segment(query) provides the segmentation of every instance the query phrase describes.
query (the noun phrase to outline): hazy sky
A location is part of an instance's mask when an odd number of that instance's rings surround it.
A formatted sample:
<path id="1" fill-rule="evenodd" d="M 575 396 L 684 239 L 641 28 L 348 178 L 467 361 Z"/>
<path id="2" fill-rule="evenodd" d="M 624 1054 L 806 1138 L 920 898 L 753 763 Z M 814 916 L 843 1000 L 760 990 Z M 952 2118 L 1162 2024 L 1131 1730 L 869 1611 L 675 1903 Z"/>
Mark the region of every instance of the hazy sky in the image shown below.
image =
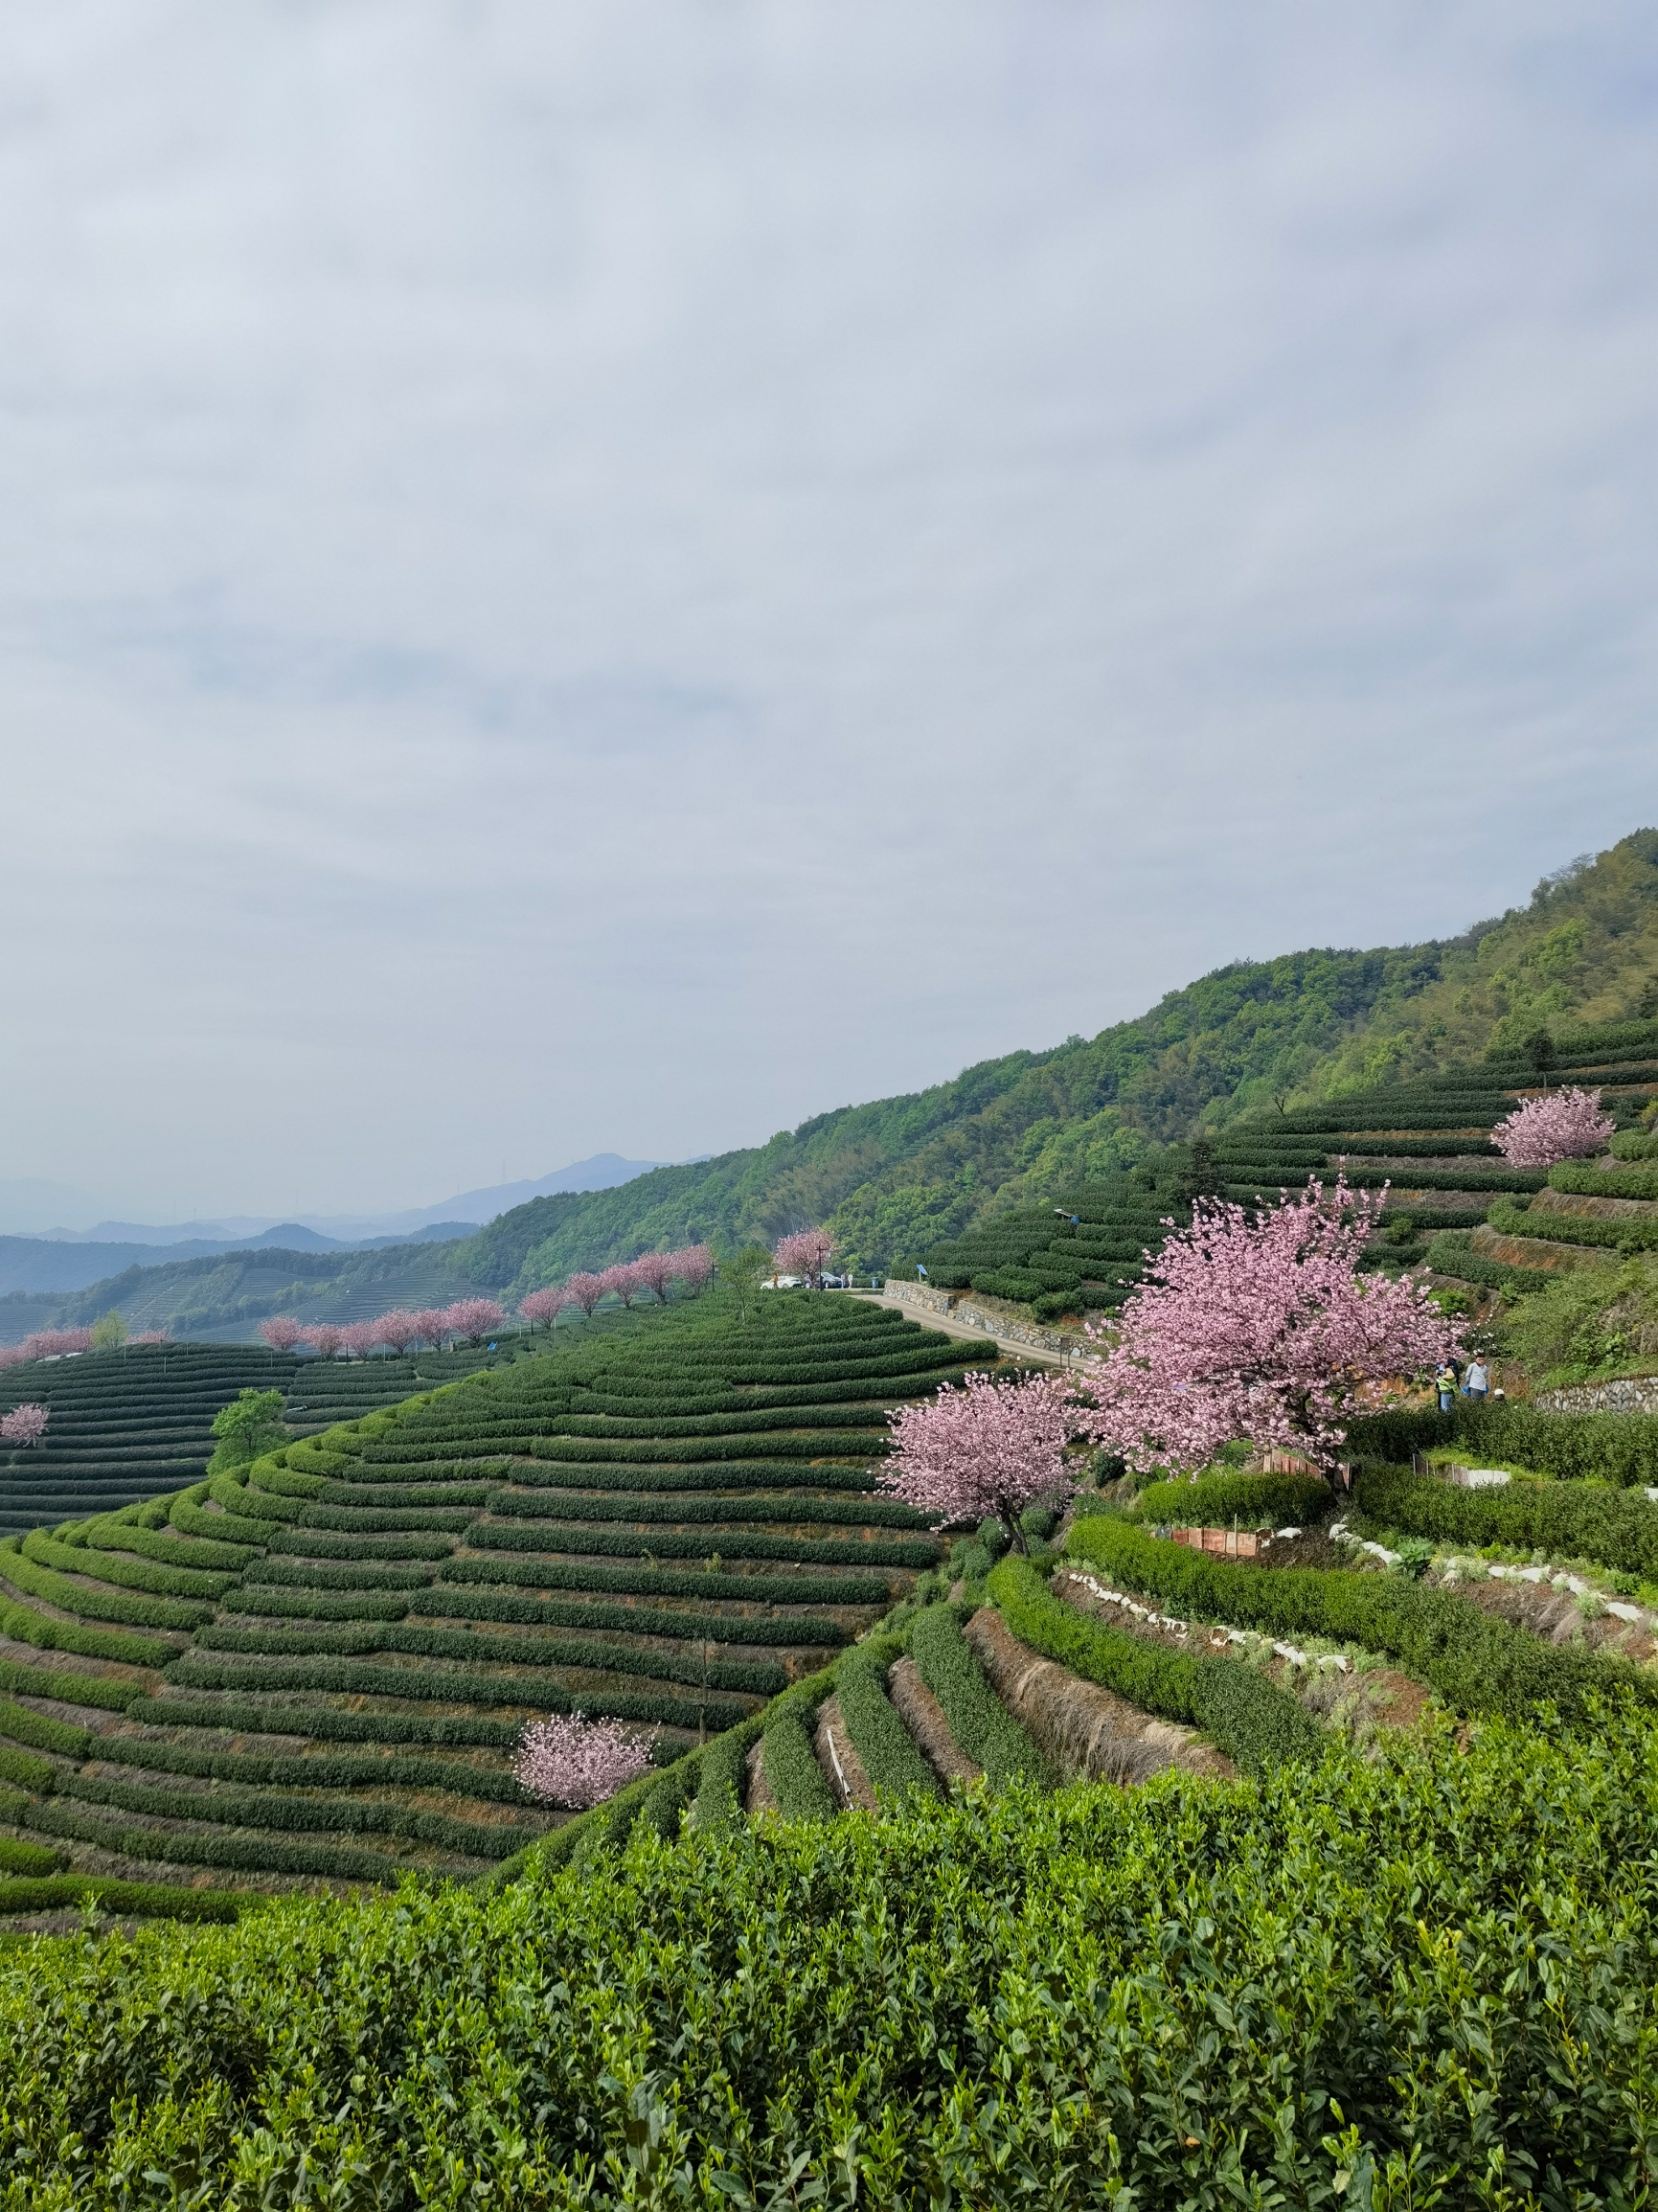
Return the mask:
<path id="1" fill-rule="evenodd" d="M 1095 1031 L 1231 957 L 1444 934 L 1526 897 L 1539 873 L 1657 817 L 1658 21 L 1636 2 L 1236 6 L 1236 0 L 69 0 L 11 17 L 0 83 L 1 1179 L 49 1177 L 137 1217 L 409 1205 L 604 1149 L 665 1159 L 755 1141 L 821 1108 L 923 1084 L 988 1054 Z"/>

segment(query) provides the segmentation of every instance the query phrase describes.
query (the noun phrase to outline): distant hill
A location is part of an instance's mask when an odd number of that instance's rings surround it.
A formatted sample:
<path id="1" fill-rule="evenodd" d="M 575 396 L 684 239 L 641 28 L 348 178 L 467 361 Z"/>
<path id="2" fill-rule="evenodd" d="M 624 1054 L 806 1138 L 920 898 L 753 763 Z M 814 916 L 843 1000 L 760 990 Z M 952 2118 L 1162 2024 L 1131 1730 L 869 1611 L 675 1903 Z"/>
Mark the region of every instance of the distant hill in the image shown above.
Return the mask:
<path id="1" fill-rule="evenodd" d="M 434 1223 L 449 1222 L 486 1223 L 501 1214 L 542 1196 L 557 1193 L 601 1191 L 622 1184 L 661 1165 L 657 1162 L 629 1160 L 606 1152 L 555 1171 L 537 1179 L 504 1183 L 463 1192 L 428 1207 L 360 1220 L 353 1217 L 319 1217 L 319 1225 L 343 1237 L 356 1229 L 370 1227 L 399 1236 L 428 1232 Z"/>
<path id="2" fill-rule="evenodd" d="M 471 1220 L 453 1220 L 401 1238 L 382 1237 L 347 1244 L 293 1223 L 282 1224 L 254 1239 L 238 1242 L 199 1239 L 156 1245 L 0 1236 L 0 1298 L 13 1293 L 68 1292 L 141 1270 L 202 1259 L 219 1260 L 230 1254 L 278 1250 L 297 1254 L 372 1250 L 415 1243 L 452 1242 L 475 1232 L 479 1224 Z M 8 1340 L 0 1321 L 0 1341 Z"/>

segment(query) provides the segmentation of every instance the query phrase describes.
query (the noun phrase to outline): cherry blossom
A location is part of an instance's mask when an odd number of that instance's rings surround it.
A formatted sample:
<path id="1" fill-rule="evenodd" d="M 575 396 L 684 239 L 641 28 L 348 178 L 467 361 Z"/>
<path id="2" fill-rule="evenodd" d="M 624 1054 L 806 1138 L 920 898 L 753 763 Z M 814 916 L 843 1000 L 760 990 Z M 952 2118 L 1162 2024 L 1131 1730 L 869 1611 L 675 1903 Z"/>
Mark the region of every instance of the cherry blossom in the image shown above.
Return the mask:
<path id="1" fill-rule="evenodd" d="M 519 1312 L 533 1327 L 537 1323 L 544 1323 L 550 1328 L 556 1328 L 557 1313 L 572 1302 L 567 1288 L 548 1288 L 532 1292 L 520 1302 Z"/>
<path id="2" fill-rule="evenodd" d="M 12 1446 L 32 1446 L 39 1442 L 46 1430 L 50 1419 L 48 1406 L 34 1402 L 25 1402 L 0 1417 L 0 1441 Z"/>
<path id="3" fill-rule="evenodd" d="M 263 1321 L 259 1325 L 259 1334 L 269 1347 L 281 1353 L 289 1353 L 305 1336 L 305 1332 L 292 1317 L 278 1314 Z"/>
<path id="4" fill-rule="evenodd" d="M 1238 1205 L 1200 1199 L 1189 1229 L 1170 1236 L 1122 1310 L 1114 1347 L 1087 1370 L 1088 1433 L 1138 1471 L 1191 1471 L 1205 1466 L 1224 1444 L 1246 1438 L 1261 1448 L 1295 1449 L 1329 1470 L 1368 1384 L 1422 1372 L 1462 1348 L 1459 1326 L 1409 1280 L 1358 1274 L 1358 1261 L 1386 1201 L 1386 1192 L 1357 1193 L 1340 1179 L 1328 1198 L 1320 1182 L 1250 1219 Z"/>
<path id="5" fill-rule="evenodd" d="M 513 1769 L 518 1782 L 530 1794 L 574 1809 L 587 1809 L 603 1802 L 649 1769 L 650 1734 L 626 1727 L 618 1721 L 589 1721 L 579 1714 L 556 1715 L 525 1725 Z"/>
<path id="6" fill-rule="evenodd" d="M 714 1274 L 715 1263 L 711 1247 L 704 1243 L 684 1247 L 671 1255 L 674 1273 L 693 1296 L 699 1295 Z"/>
<path id="7" fill-rule="evenodd" d="M 1512 1166 L 1548 1168 L 1567 1159 L 1590 1157 L 1604 1150 L 1616 1129 L 1612 1117 L 1601 1109 L 1601 1090 L 1568 1086 L 1537 1098 L 1529 1098 L 1492 1128 L 1492 1140 Z"/>
<path id="8" fill-rule="evenodd" d="M 803 1277 L 810 1288 L 818 1288 L 833 1250 L 833 1239 L 827 1228 L 817 1227 L 797 1232 L 781 1239 L 772 1257 L 778 1273 Z"/>
<path id="9" fill-rule="evenodd" d="M 677 1271 L 674 1255 L 663 1252 L 650 1252 L 642 1255 L 631 1264 L 631 1271 L 641 1290 L 652 1291 L 661 1303 L 668 1303 L 670 1286 Z"/>
<path id="10" fill-rule="evenodd" d="M 1080 1424 L 1068 1385 L 1055 1376 L 1032 1375 L 1006 1380 L 983 1373 L 967 1375 L 962 1386 L 942 1385 L 933 1399 L 899 1407 L 890 1414 L 891 1453 L 878 1486 L 920 1511 L 937 1514 L 947 1523 L 980 1520 L 994 1514 L 1015 1548 L 1025 1549 L 1018 1516 L 1036 1502 L 1063 1503 L 1075 1487 L 1063 1458 L 1063 1446 Z"/>

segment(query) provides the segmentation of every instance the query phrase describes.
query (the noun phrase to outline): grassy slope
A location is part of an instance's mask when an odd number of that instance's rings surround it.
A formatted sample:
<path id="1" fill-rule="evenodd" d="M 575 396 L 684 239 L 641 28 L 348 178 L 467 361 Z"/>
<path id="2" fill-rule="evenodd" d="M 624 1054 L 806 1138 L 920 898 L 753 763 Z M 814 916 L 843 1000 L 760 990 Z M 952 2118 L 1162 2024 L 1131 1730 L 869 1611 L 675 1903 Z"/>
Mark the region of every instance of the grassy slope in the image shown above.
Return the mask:
<path id="1" fill-rule="evenodd" d="M 1547 1022 L 1594 1023 L 1630 1015 L 1658 971 L 1658 831 L 1637 831 L 1583 870 L 1539 885 L 1529 902 L 1453 940 L 1365 951 L 1314 950 L 1224 968 L 1166 998 L 1145 1015 L 1044 1052 L 1020 1052 L 984 1062 L 926 1091 L 824 1113 L 759 1147 L 657 1171 L 607 1191 L 534 1199 L 454 1245 L 421 1247 L 419 1267 L 450 1266 L 490 1290 L 523 1289 L 648 1248 L 704 1238 L 725 1247 L 830 1218 L 853 1264 L 877 1266 L 962 1232 L 985 1214 L 1132 1164 L 1147 1148 L 1281 1097 L 1298 1103 L 1466 1059 Z M 375 1263 L 375 1291 L 387 1305 L 426 1299 L 402 1282 L 415 1261 L 390 1252 L 352 1257 Z M 208 1261 L 180 1264 L 175 1295 L 200 1315 L 211 1297 L 186 1271 L 223 1266 Z M 107 1284 L 85 1293 L 77 1305 L 100 1311 L 112 1301 Z"/>

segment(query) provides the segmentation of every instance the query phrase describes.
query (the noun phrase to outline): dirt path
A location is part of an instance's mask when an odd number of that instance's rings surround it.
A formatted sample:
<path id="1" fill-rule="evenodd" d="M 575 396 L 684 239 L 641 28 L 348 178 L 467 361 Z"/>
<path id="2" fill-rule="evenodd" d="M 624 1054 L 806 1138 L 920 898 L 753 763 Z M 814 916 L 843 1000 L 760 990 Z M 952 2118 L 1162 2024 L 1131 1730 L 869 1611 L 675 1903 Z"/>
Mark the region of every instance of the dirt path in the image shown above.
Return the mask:
<path id="1" fill-rule="evenodd" d="M 848 1291 L 840 1293 L 897 1311 L 925 1327 L 946 1334 L 982 1341 L 989 1334 L 1005 1355 L 1060 1369 L 1076 1362 L 1069 1356 L 998 1335 L 993 1332 L 961 1323 L 952 1316 L 919 1308 L 906 1301 L 877 1291 Z"/>

